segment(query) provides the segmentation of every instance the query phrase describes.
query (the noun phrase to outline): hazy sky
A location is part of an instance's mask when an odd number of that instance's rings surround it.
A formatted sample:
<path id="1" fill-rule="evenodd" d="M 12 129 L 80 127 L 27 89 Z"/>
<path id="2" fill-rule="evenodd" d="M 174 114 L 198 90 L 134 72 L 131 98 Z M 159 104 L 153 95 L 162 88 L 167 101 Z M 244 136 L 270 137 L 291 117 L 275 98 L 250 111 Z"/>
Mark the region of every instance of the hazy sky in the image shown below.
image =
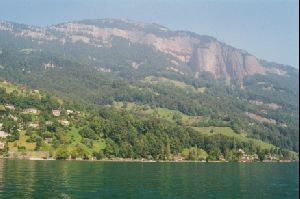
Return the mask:
<path id="1" fill-rule="evenodd" d="M 46 25 L 75 20 L 98 18 L 124 18 L 148 22 L 153 22 L 161 24 L 173 30 L 189 30 L 201 34 L 211 35 L 224 42 L 238 48 L 244 49 L 260 58 L 294 66 L 298 68 L 299 62 L 299 4 L 298 0 L 216 0 L 212 1 L 196 0 L 0 0 L 0 20 L 6 20 L 35 25 Z"/>

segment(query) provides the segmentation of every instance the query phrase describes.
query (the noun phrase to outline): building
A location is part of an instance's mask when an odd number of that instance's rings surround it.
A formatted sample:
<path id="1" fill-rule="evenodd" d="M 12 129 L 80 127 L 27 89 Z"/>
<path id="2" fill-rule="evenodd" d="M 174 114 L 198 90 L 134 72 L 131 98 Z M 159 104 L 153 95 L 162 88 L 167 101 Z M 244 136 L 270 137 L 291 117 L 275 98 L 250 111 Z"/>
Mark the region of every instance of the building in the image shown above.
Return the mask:
<path id="1" fill-rule="evenodd" d="M 32 123 L 29 123 L 28 127 L 35 128 L 39 128 L 39 123 L 35 123 L 31 122 Z"/>
<path id="2" fill-rule="evenodd" d="M 4 106 L 6 107 L 5 108 L 12 110 L 16 109 L 15 108 L 14 105 L 8 104 Z"/>
<path id="3" fill-rule="evenodd" d="M 60 124 L 64 126 L 69 126 L 70 122 L 66 120 L 60 120 Z"/>
<path id="4" fill-rule="evenodd" d="M 245 153 L 242 149 L 238 149 L 238 152 L 242 155 L 246 154 Z"/>
<path id="5" fill-rule="evenodd" d="M 57 117 L 60 116 L 61 111 L 59 110 L 52 110 L 52 114 Z"/>
<path id="6" fill-rule="evenodd" d="M 53 139 L 54 138 L 45 138 L 45 143 L 50 144 L 48 143 L 52 143 Z"/>
<path id="7" fill-rule="evenodd" d="M 181 156 L 180 155 L 176 156 L 173 156 L 173 161 L 183 161 L 185 159 Z"/>
<path id="8" fill-rule="evenodd" d="M 52 125 L 54 123 L 51 121 L 47 121 L 44 123 L 48 126 Z"/>
<path id="9" fill-rule="evenodd" d="M 66 110 L 67 114 L 70 115 L 68 114 L 73 114 L 75 112 L 72 110 Z"/>
<path id="10" fill-rule="evenodd" d="M 6 137 L 10 135 L 8 133 L 4 131 L 0 131 L 0 138 L 6 138 Z"/>
<path id="11" fill-rule="evenodd" d="M 38 110 L 34 108 L 27 108 L 29 109 L 25 109 L 23 112 L 23 113 L 28 114 L 37 114 L 38 112 Z"/>
<path id="12" fill-rule="evenodd" d="M 265 158 L 266 160 L 273 161 L 278 161 L 279 159 L 279 157 L 277 155 L 273 154 L 267 154 Z"/>
<path id="13" fill-rule="evenodd" d="M 219 157 L 219 161 L 226 161 L 225 157 L 223 157 L 225 156 L 221 154 Z"/>
<path id="14" fill-rule="evenodd" d="M 38 94 L 39 94 L 39 90 L 33 90 L 33 93 Z"/>
<path id="15" fill-rule="evenodd" d="M 5 143 L 4 142 L 0 142 L 0 149 L 4 149 L 5 145 Z"/>
<path id="16" fill-rule="evenodd" d="M 245 153 L 242 149 L 239 149 L 238 151 L 240 155 L 240 162 L 252 162 L 258 160 L 258 156 L 257 154 L 249 155 Z"/>

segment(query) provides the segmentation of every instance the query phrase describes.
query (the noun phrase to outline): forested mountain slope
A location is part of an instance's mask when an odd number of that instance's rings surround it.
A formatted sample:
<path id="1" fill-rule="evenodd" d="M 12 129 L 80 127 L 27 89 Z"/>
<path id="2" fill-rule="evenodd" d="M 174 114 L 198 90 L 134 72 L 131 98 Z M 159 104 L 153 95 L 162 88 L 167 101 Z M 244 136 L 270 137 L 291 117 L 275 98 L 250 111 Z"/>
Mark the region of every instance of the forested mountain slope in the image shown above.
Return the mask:
<path id="1" fill-rule="evenodd" d="M 267 159 L 274 160 L 298 160 L 297 154 L 256 139 L 248 138 L 242 134 L 237 134 L 228 127 L 193 127 L 185 126 L 190 122 L 199 119 L 166 109 L 156 108 L 151 115 L 152 109 L 144 106 L 139 114 L 134 112 L 130 113 L 129 109 L 137 106 L 133 104 L 121 105 L 115 103 L 115 107 L 100 107 L 96 105 L 79 104 L 59 98 L 38 90 L 31 90 L 21 85 L 17 85 L 6 82 L 0 82 L 0 156 L 13 158 L 74 159 L 114 159 L 118 158 L 158 160 L 202 160 L 255 161 Z"/>
<path id="2" fill-rule="evenodd" d="M 295 68 L 261 60 L 243 50 L 237 49 L 221 42 L 214 38 L 184 31 L 172 31 L 160 25 L 121 20 L 105 19 L 107 20 L 88 20 L 66 23 L 45 27 L 35 27 L 7 22 L 0 22 L 0 79 L 25 84 L 35 89 L 44 89 L 64 97 L 103 106 L 107 105 L 132 112 L 133 115 L 154 116 L 159 119 L 174 122 L 181 126 L 195 128 L 203 133 L 207 132 L 208 128 L 226 132 L 223 128 L 229 128 L 236 135 L 263 140 L 276 146 L 298 152 L 299 148 L 299 72 Z"/>

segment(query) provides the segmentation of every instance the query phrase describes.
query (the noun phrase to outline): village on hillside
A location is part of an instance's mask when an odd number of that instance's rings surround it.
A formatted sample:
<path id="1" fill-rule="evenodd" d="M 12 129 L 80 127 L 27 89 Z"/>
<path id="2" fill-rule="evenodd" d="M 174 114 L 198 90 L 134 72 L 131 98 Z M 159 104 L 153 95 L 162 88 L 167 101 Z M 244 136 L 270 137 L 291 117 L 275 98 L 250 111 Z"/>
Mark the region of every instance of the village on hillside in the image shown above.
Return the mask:
<path id="1" fill-rule="evenodd" d="M 102 151 L 106 145 L 105 141 L 100 137 L 95 136 L 91 130 L 79 126 L 85 126 L 87 120 L 88 114 L 77 110 L 70 105 L 64 103 L 58 99 L 43 94 L 37 89 L 33 90 L 23 87 L 16 86 L 6 81 L 0 83 L 0 88 L 4 88 L 5 93 L 0 93 L 3 98 L 0 102 L 0 157 L 5 158 L 31 159 L 33 160 L 44 159 L 48 160 L 59 159 L 80 160 L 84 159 L 89 160 L 103 159 L 115 161 L 135 161 L 131 158 L 125 158 L 114 156 L 108 158 L 98 154 L 98 159 L 96 151 Z M 183 151 L 175 155 L 170 154 L 165 159 L 168 161 L 197 161 L 208 162 L 208 155 L 203 149 L 192 147 Z M 267 161 L 284 161 L 283 155 L 267 153 L 262 157 L 254 153 L 247 153 L 239 147 L 234 154 L 235 158 L 234 161 L 244 162 Z M 220 162 L 227 162 L 226 158 L 224 154 L 219 154 L 215 161 Z M 9 95 L 14 100 L 8 101 L 5 99 Z M 141 161 L 148 161 L 142 157 Z M 149 157 L 148 160 L 153 160 L 153 157 Z M 68 149 L 63 147 L 68 145 Z"/>

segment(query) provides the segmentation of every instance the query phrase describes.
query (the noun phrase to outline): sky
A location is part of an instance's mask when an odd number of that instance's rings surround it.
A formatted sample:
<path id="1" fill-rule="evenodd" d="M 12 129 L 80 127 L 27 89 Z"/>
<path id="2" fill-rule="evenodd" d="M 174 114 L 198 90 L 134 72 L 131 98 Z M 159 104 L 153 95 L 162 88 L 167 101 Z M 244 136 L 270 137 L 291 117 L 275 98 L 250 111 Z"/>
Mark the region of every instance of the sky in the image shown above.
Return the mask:
<path id="1" fill-rule="evenodd" d="M 223 42 L 235 47 L 245 50 L 259 58 L 284 64 L 293 66 L 299 68 L 299 0 L 0 0 L 0 20 L 6 20 L 14 22 L 43 26 L 55 24 L 63 22 L 86 19 L 118 18 L 122 18 L 145 22 L 157 23 L 165 26 L 173 30 L 186 30 L 201 34 L 212 36 Z"/>

